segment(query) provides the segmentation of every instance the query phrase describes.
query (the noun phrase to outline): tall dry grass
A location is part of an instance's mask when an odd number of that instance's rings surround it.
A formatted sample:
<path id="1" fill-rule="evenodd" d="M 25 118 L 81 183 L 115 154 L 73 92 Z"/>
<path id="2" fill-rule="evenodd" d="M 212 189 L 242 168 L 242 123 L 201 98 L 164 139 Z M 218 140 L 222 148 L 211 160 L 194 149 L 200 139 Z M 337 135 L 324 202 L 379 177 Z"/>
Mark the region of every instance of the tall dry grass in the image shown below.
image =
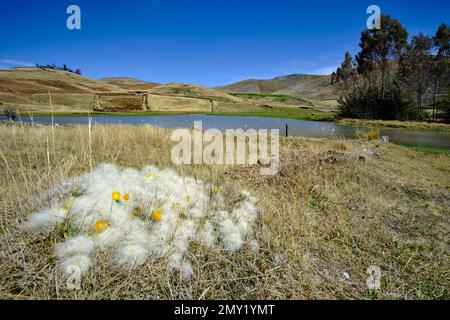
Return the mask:
<path id="1" fill-rule="evenodd" d="M 356 129 L 355 133 L 357 138 L 365 140 L 377 140 L 380 138 L 381 134 L 379 129 L 364 130 L 360 129 Z"/>
<path id="2" fill-rule="evenodd" d="M 66 126 L 57 128 L 48 126 L 0 126 L 0 235 L 0 298 L 81 299 L 177 299 L 181 298 L 204 299 L 329 299 L 381 298 L 386 299 L 449 298 L 448 242 L 450 195 L 449 155 L 424 155 L 395 145 L 364 141 L 318 141 L 295 138 L 282 139 L 281 148 L 281 165 L 279 173 L 272 177 L 259 175 L 259 166 L 181 166 L 176 168 L 182 175 L 190 175 L 234 189 L 247 188 L 258 198 L 262 209 L 255 230 L 261 247 L 257 254 L 246 248 L 232 255 L 217 249 L 192 248 L 196 279 L 186 282 L 176 277 L 167 278 L 161 261 L 152 259 L 133 272 L 113 268 L 100 256 L 89 275 L 82 283 L 82 290 L 68 290 L 52 256 L 53 246 L 64 234 L 33 238 L 20 229 L 20 225 L 28 215 L 47 203 L 39 196 L 56 181 L 85 172 L 103 162 L 111 162 L 121 166 L 141 168 L 149 164 L 171 168 L 169 131 L 147 126 Z M 379 265 L 382 271 L 382 285 L 379 291 L 368 290 L 366 269 L 371 265 Z"/>

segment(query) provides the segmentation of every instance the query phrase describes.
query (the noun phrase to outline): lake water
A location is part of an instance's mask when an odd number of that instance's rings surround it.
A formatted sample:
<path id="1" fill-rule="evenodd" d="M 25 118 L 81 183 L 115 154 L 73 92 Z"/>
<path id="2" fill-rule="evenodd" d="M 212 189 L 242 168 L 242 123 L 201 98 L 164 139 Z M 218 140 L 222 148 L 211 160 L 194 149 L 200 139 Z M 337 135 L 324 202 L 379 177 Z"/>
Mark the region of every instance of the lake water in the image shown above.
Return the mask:
<path id="1" fill-rule="evenodd" d="M 92 122 L 95 124 L 122 124 L 143 125 L 147 124 L 165 128 L 193 127 L 195 121 L 202 121 L 203 129 L 215 128 L 223 130 L 240 128 L 245 129 L 251 128 L 258 129 L 280 129 L 280 135 L 285 135 L 285 126 L 288 125 L 290 136 L 300 136 L 316 138 L 325 138 L 342 137 L 351 138 L 355 136 L 356 127 L 336 124 L 329 122 L 298 120 L 279 118 L 249 117 L 231 116 L 200 115 L 170 115 L 166 116 L 92 116 Z M 450 132 L 436 131 L 423 131 L 388 128 L 380 128 L 381 134 L 389 136 L 391 142 L 406 145 L 415 145 L 445 147 L 450 149 Z M 87 116 L 54 116 L 54 122 L 58 124 L 87 124 L 89 120 Z M 25 122 L 34 121 L 40 123 L 51 123 L 51 117 L 47 116 L 35 116 L 31 120 L 29 116 L 24 116 L 21 120 Z M 6 117 L 0 117 L 0 120 L 6 120 Z"/>

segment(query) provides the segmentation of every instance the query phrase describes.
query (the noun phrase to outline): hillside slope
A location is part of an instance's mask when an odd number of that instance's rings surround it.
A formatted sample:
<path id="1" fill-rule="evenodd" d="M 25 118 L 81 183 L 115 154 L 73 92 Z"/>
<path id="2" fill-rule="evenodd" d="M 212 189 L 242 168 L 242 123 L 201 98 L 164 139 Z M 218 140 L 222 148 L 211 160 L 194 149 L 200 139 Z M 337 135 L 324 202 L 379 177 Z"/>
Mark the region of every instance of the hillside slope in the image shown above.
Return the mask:
<path id="1" fill-rule="evenodd" d="M 182 83 L 170 83 L 155 87 L 149 90 L 150 94 L 151 93 L 166 95 L 173 95 L 190 97 L 201 98 L 207 98 L 221 101 L 238 102 L 242 102 L 242 99 L 239 98 L 218 90 L 205 87 L 199 85 L 195 85 Z"/>
<path id="2" fill-rule="evenodd" d="M 111 77 L 109 78 L 103 78 L 99 79 L 99 81 L 115 86 L 116 86 L 125 90 L 147 90 L 151 89 L 160 85 L 159 83 L 149 82 L 141 80 L 135 78 L 123 77 Z"/>
<path id="3" fill-rule="evenodd" d="M 36 68 L 15 68 L 11 69 L 0 69 L 0 106 L 5 107 L 14 107 L 21 111 L 43 111 L 49 109 L 49 101 L 48 92 L 50 91 L 52 95 L 52 100 L 54 109 L 60 111 L 85 111 L 92 108 L 92 94 L 95 92 L 111 92 L 124 91 L 122 88 L 108 83 L 65 71 L 59 70 Z"/>
<path id="4" fill-rule="evenodd" d="M 282 77 L 271 80 L 259 80 L 249 81 L 242 87 L 236 86 L 237 90 L 229 93 L 223 88 L 215 89 L 193 84 L 179 83 L 160 84 L 132 78 L 122 77 L 95 79 L 60 70 L 37 68 L 14 68 L 12 69 L 0 69 L 0 109 L 13 108 L 23 112 L 53 112 L 65 113 L 88 112 L 93 110 L 94 92 L 114 92 L 145 91 L 159 95 L 180 96 L 209 99 L 217 102 L 215 111 L 221 113 L 264 112 L 273 107 L 282 112 L 293 112 L 297 109 L 304 108 L 327 112 L 332 108 L 321 99 L 314 100 L 306 98 L 311 96 L 318 97 L 313 91 L 325 92 L 327 79 L 319 76 L 307 76 L 309 80 L 301 82 L 297 81 L 298 78 L 305 78 L 305 76 L 294 76 Z M 129 103 L 122 99 L 115 99 L 114 103 L 124 104 Z M 241 93 L 247 91 L 263 92 L 256 94 Z M 47 93 L 51 92 L 52 104 Z M 310 92 L 310 95 L 303 96 L 304 92 Z"/>
<path id="5" fill-rule="evenodd" d="M 181 83 L 160 84 L 127 77 L 120 77 L 93 79 L 73 73 L 60 70 L 37 68 L 13 68 L 11 69 L 0 69 L 0 109 L 9 108 L 14 108 L 22 112 L 47 112 L 51 110 L 48 92 L 51 92 L 53 111 L 58 112 L 82 112 L 91 111 L 93 107 L 93 93 L 98 92 L 112 92 L 145 91 L 157 94 L 205 98 L 228 103 L 239 103 L 244 100 L 221 91 L 201 86 Z"/>
<path id="6" fill-rule="evenodd" d="M 61 70 L 34 68 L 16 68 L 12 69 L 0 69 L 0 91 L 5 92 L 26 93 L 30 94 L 37 93 L 45 93 L 49 90 L 56 93 L 91 93 L 96 91 L 103 92 L 119 90 L 117 86 L 73 73 Z"/>
<path id="7" fill-rule="evenodd" d="M 329 75 L 319 75 L 291 74 L 293 75 L 282 76 L 267 80 L 250 79 L 227 85 L 215 88 L 222 91 L 245 93 L 285 94 L 297 97 L 311 99 L 324 100 L 337 99 L 338 94 L 330 84 L 331 80 Z"/>

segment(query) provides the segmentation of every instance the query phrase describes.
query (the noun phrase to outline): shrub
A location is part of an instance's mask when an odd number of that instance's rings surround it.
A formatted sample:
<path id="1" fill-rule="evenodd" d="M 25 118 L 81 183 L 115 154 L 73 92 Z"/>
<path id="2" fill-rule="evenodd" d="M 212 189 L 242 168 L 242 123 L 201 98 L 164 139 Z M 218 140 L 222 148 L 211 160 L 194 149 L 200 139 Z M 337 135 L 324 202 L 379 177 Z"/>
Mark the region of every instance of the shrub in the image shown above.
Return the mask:
<path id="1" fill-rule="evenodd" d="M 369 130 L 363 130 L 357 129 L 355 133 L 356 133 L 356 135 L 359 139 L 368 140 L 378 140 L 380 137 L 380 131 L 379 129 Z"/>
<path id="2" fill-rule="evenodd" d="M 18 114 L 16 110 L 14 109 L 6 109 L 3 111 L 3 115 L 7 117 L 9 121 L 16 121 L 18 117 Z"/>
<path id="3" fill-rule="evenodd" d="M 385 90 L 383 96 L 378 88 L 369 88 L 365 90 L 356 88 L 345 97 L 340 98 L 338 108 L 339 112 L 339 116 L 352 118 L 367 119 L 396 120 L 406 120 L 414 117 L 413 103 L 409 97 L 397 89 Z"/>

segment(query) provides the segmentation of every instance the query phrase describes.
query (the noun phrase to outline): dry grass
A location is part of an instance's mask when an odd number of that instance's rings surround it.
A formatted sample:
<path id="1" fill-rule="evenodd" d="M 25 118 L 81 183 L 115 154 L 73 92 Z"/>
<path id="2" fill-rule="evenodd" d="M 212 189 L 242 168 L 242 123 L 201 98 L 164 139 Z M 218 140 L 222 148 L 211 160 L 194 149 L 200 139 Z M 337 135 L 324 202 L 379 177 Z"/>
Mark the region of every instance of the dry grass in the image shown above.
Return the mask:
<path id="1" fill-rule="evenodd" d="M 58 180 L 82 173 L 104 161 L 140 168 L 148 164 L 171 168 L 169 131 L 145 126 L 93 126 L 91 130 L 86 126 L 49 127 L 0 125 L 0 132 L 0 229 L 0 298 L 87 299 L 120 299 L 124 298 L 153 299 L 203 298 L 208 299 L 233 298 L 277 299 L 290 298 L 320 299 L 393 298 L 410 299 L 427 298 L 438 299 L 449 298 L 448 242 L 450 195 L 450 159 L 448 155 L 423 154 L 393 144 L 364 141 L 317 141 L 294 138 L 282 139 L 280 172 L 274 177 L 260 176 L 259 167 L 193 166 L 181 166 L 176 169 L 183 175 L 194 175 L 206 181 L 219 182 L 227 187 L 249 189 L 259 199 L 262 210 L 256 226 L 256 237 L 262 246 L 257 254 L 245 248 L 231 256 L 217 249 L 192 248 L 196 280 L 184 283 L 177 277 L 167 278 L 161 261 L 152 259 L 134 272 L 113 269 L 99 257 L 91 273 L 82 283 L 82 290 L 68 290 L 52 256 L 53 244 L 59 242 L 65 234 L 56 234 L 36 239 L 21 231 L 19 224 L 32 212 L 45 205 L 39 195 Z M 368 291 L 366 268 L 377 264 L 382 269 L 382 285 L 379 291 Z M 343 271 L 350 275 L 350 281 L 342 276 Z"/>
<path id="2" fill-rule="evenodd" d="M 357 138 L 364 140 L 378 140 L 380 137 L 380 130 L 376 129 L 372 130 L 365 130 L 357 129 L 355 132 Z"/>

